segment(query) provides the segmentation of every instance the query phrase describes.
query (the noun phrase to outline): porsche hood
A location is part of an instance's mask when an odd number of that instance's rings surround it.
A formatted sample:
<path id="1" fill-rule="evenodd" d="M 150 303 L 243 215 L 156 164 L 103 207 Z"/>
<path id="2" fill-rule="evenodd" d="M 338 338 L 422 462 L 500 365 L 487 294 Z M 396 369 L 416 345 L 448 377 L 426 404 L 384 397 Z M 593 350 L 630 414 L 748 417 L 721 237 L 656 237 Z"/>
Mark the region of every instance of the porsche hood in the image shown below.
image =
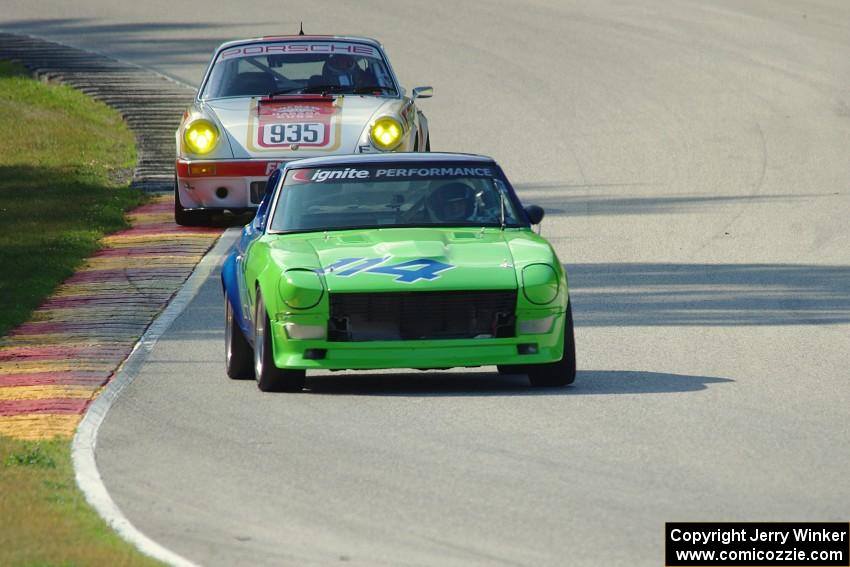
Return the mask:
<path id="1" fill-rule="evenodd" d="M 266 158 L 294 159 L 340 153 L 357 153 L 359 144 L 363 142 L 364 131 L 374 118 L 387 114 L 399 116 L 402 100 L 360 95 L 336 96 L 304 95 L 267 100 L 254 97 L 221 99 L 202 103 L 201 110 L 215 118 L 226 135 L 235 159 Z"/>

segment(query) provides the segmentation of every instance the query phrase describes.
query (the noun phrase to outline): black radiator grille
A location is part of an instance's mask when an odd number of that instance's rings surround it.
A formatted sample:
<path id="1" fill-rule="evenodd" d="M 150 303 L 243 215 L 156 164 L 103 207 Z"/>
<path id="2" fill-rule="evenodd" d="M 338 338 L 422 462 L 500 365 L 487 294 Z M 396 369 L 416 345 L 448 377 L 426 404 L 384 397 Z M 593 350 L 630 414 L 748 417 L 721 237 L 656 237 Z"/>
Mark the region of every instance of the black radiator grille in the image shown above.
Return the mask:
<path id="1" fill-rule="evenodd" d="M 330 293 L 330 314 L 328 337 L 330 341 L 409 340 L 428 339 L 451 339 L 501 337 L 515 336 L 515 320 L 516 290 L 487 291 L 407 292 L 365 293 Z"/>

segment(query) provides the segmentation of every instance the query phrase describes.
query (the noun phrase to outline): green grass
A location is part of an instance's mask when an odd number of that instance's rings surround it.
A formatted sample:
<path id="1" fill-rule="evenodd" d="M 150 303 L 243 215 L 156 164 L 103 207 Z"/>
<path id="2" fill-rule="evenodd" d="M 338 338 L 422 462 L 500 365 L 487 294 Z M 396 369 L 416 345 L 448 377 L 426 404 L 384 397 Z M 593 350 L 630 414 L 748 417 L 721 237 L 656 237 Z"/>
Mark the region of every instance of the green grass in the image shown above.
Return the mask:
<path id="1" fill-rule="evenodd" d="M 59 566 L 124 566 L 128 567 L 161 565 L 142 555 L 112 532 L 89 506 L 75 485 L 68 441 L 24 442 L 0 437 L 0 541 L 0 565 L 12 567 Z"/>
<path id="2" fill-rule="evenodd" d="M 128 181 L 136 158 L 133 136 L 116 112 L 67 87 L 46 85 L 31 80 L 22 68 L 0 61 L 0 266 L 0 337 L 26 318 L 60 282 L 69 276 L 84 258 L 96 250 L 98 237 L 126 226 L 123 211 L 143 201 L 140 192 L 129 190 Z M 34 444 L 0 437 L 0 565 L 6 567 L 146 566 L 159 565 L 119 538 L 89 506 L 75 484 L 67 439 Z"/>
<path id="3" fill-rule="evenodd" d="M 0 336 L 27 319 L 33 310 L 87 257 L 97 249 L 97 240 L 105 234 L 125 227 L 124 211 L 142 202 L 142 195 L 128 186 L 135 160 L 134 137 L 116 112 L 69 87 L 45 84 L 32 80 L 23 68 L 0 60 L 0 225 L 0 307 Z"/>

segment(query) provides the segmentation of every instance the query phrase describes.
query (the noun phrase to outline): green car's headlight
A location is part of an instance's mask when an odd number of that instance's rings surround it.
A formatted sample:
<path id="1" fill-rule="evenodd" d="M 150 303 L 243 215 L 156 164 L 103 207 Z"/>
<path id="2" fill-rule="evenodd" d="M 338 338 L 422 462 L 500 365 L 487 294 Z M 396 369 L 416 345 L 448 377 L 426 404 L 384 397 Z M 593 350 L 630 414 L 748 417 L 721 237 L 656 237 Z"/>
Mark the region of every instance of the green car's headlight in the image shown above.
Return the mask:
<path id="1" fill-rule="evenodd" d="M 184 140 L 188 149 L 193 153 L 200 154 L 205 154 L 210 152 L 214 148 L 219 137 L 219 133 L 217 128 L 211 121 L 204 119 L 198 119 L 187 126 L 184 132 Z"/>
<path id="2" fill-rule="evenodd" d="M 401 123 L 396 119 L 387 116 L 378 119 L 371 128 L 370 137 L 373 145 L 379 150 L 388 151 L 392 150 L 398 146 L 401 142 L 403 130 Z"/>
<path id="3" fill-rule="evenodd" d="M 284 302 L 290 307 L 296 309 L 308 309 L 317 305 L 323 296 L 324 288 L 320 277 L 315 271 L 306 269 L 291 269 L 283 273 L 279 285 L 279 293 Z"/>
<path id="4" fill-rule="evenodd" d="M 555 300 L 558 295 L 559 287 L 559 280 L 558 275 L 552 266 L 545 264 L 532 264 L 525 267 L 522 272 L 523 293 L 530 302 L 537 305 L 545 305 L 550 303 Z"/>

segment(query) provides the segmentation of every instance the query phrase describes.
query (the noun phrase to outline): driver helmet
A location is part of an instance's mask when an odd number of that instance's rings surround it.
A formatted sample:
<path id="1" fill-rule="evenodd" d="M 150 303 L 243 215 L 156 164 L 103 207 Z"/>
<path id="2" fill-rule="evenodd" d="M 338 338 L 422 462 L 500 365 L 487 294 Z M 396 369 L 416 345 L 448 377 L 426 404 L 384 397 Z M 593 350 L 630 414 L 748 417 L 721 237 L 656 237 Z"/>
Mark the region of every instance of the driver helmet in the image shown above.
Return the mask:
<path id="1" fill-rule="evenodd" d="M 325 75 L 336 80 L 340 86 L 350 86 L 354 84 L 354 76 L 357 69 L 356 60 L 353 56 L 346 54 L 333 54 L 325 61 L 324 70 Z"/>
<path id="2" fill-rule="evenodd" d="M 464 221 L 469 219 L 474 211 L 475 199 L 475 194 L 473 189 L 465 183 L 459 182 L 450 182 L 434 190 L 429 198 L 428 207 L 433 217 L 442 222 Z"/>

